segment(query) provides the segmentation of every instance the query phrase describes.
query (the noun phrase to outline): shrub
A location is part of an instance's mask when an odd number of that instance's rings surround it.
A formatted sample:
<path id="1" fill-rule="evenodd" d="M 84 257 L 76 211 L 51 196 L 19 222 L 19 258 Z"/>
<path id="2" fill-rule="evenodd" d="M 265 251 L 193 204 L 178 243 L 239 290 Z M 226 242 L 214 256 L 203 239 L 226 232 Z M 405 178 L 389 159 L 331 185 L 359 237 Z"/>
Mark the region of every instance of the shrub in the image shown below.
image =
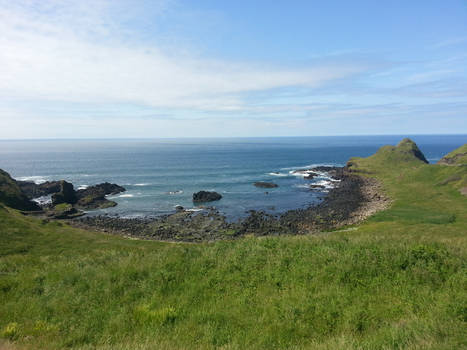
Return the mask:
<path id="1" fill-rule="evenodd" d="M 19 328 L 17 323 L 15 322 L 11 322 L 13 323 L 8 323 L 3 330 L 2 329 L 1 336 L 2 338 L 6 338 L 10 340 L 16 340 L 19 336 Z"/>

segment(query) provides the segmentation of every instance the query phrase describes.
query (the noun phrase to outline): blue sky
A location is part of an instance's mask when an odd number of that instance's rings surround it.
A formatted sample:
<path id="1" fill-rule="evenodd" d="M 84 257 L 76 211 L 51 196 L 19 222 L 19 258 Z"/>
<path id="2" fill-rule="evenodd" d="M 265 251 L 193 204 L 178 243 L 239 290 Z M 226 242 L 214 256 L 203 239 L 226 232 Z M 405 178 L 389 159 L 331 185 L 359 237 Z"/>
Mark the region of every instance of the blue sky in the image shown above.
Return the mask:
<path id="1" fill-rule="evenodd" d="M 467 133 L 467 1 L 441 1 L 202 1 L 162 0 L 142 1 L 96 0 L 0 0 L 0 138 L 35 138 L 279 136 L 456 133 Z"/>

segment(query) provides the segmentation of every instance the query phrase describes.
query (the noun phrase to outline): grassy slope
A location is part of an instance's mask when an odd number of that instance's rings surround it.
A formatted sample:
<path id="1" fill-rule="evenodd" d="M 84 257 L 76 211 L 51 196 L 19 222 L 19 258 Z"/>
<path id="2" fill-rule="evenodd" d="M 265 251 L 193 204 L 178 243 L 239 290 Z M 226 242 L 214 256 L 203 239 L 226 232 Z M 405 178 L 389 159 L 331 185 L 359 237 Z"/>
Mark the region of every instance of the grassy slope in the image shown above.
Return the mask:
<path id="1" fill-rule="evenodd" d="M 467 164 L 467 144 L 464 144 L 464 145 L 446 155 L 441 161 L 441 162 L 445 161 L 446 162 L 452 162 L 452 164 L 456 164 L 458 165 L 463 164 Z"/>
<path id="2" fill-rule="evenodd" d="M 365 349 L 458 349 L 467 347 L 465 330 L 467 325 L 467 243 L 467 198 L 458 192 L 459 180 L 445 182 L 456 175 L 465 176 L 466 168 L 424 164 L 409 157 L 403 162 L 380 153 L 372 158 L 352 160 L 361 172 L 382 179 L 387 192 L 395 201 L 392 208 L 376 215 L 356 229 L 314 236 L 253 238 L 199 245 L 136 241 L 76 230 L 55 222 L 43 224 L 12 211 L 0 208 L 0 301 L 0 335 L 26 347 L 51 349 L 67 347 L 81 349 L 223 348 L 228 349 L 260 348 Z"/>

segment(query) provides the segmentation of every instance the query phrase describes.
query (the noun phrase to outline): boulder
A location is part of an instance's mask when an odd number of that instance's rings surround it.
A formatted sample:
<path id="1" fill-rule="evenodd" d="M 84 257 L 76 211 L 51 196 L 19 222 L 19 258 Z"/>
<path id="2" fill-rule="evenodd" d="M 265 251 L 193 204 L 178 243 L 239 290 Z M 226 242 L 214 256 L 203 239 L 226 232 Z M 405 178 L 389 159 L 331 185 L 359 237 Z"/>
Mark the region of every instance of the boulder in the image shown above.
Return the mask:
<path id="1" fill-rule="evenodd" d="M 207 202 L 220 200 L 222 197 L 219 193 L 211 191 L 200 191 L 198 192 L 193 194 L 193 202 Z"/>
<path id="2" fill-rule="evenodd" d="M 255 187 L 262 188 L 277 188 L 278 186 L 277 184 L 270 182 L 255 182 L 254 185 Z"/>

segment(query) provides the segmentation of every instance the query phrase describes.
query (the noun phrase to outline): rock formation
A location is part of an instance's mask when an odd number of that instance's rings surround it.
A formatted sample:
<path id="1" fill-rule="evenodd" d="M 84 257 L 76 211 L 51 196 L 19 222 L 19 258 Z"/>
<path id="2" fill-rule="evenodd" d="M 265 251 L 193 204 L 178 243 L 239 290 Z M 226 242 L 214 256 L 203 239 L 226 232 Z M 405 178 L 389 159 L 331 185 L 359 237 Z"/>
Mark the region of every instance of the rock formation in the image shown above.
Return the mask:
<path id="1" fill-rule="evenodd" d="M 202 202 L 207 202 L 220 200 L 222 197 L 219 193 L 215 192 L 205 191 L 200 191 L 198 192 L 193 194 L 193 202 L 199 203 Z"/>
<path id="2" fill-rule="evenodd" d="M 77 200 L 76 193 L 72 184 L 64 180 L 62 180 L 58 183 L 60 183 L 60 191 L 52 195 L 52 204 L 54 205 L 63 204 L 61 203 L 75 204 Z"/>

